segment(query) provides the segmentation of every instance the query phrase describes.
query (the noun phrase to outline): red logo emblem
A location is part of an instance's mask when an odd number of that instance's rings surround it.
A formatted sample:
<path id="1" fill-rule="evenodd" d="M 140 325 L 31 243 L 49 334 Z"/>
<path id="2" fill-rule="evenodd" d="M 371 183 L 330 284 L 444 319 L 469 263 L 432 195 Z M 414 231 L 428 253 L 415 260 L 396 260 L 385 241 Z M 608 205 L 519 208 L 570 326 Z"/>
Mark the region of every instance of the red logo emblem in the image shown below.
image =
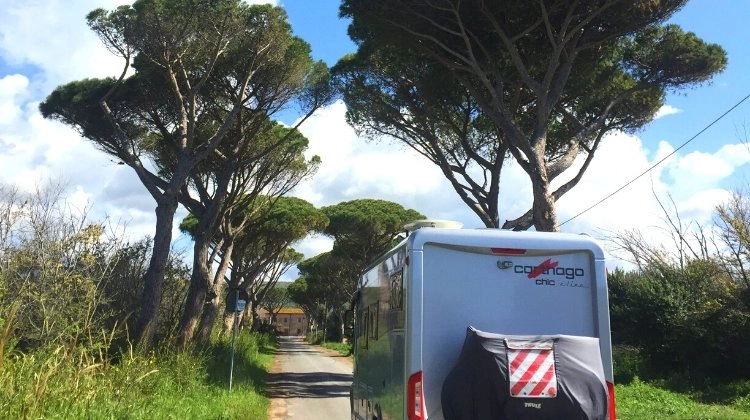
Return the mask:
<path id="1" fill-rule="evenodd" d="M 560 262 L 552 262 L 551 259 L 547 259 L 540 264 L 536 267 L 528 274 L 528 279 L 532 279 L 542 274 L 547 270 L 556 268 Z"/>

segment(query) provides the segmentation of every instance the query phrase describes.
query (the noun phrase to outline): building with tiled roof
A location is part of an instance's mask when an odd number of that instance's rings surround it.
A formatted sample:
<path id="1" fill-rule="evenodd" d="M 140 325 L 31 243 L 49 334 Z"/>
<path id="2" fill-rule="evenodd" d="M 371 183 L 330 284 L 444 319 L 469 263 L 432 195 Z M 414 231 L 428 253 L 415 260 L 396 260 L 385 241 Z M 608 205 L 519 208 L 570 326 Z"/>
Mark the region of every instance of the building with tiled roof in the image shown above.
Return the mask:
<path id="1" fill-rule="evenodd" d="M 271 316 L 265 309 L 261 308 L 258 313 L 262 323 L 272 325 L 280 335 L 305 336 L 308 331 L 308 325 L 307 318 L 301 308 L 297 307 L 284 307 Z"/>

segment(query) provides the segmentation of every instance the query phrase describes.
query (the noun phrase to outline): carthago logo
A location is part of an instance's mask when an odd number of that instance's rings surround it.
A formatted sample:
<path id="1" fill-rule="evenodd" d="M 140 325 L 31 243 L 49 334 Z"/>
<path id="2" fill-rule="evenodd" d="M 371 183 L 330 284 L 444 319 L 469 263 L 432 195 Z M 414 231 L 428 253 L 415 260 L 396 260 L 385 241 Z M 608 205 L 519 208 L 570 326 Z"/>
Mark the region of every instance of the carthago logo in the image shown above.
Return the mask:
<path id="1" fill-rule="evenodd" d="M 555 285 L 555 279 L 545 278 L 538 278 L 542 275 L 549 276 L 558 276 L 563 277 L 568 280 L 572 280 L 585 275 L 585 270 L 581 268 L 559 266 L 559 261 L 553 261 L 550 257 L 536 266 L 528 265 L 514 265 L 514 272 L 520 274 L 526 274 L 528 279 L 534 279 L 537 285 Z"/>

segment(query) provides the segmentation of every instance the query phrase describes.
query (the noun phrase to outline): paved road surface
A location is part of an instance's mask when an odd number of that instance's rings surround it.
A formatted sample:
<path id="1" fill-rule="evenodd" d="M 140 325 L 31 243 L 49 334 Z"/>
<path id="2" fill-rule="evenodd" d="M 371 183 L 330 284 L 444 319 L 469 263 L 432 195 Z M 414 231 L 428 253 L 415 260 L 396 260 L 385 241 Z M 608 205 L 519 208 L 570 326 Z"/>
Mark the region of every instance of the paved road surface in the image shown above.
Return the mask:
<path id="1" fill-rule="evenodd" d="M 316 346 L 310 346 L 297 337 L 281 337 L 279 350 L 269 377 L 269 394 L 272 402 L 269 416 L 269 420 L 314 420 L 318 419 L 329 420 L 350 419 L 349 391 L 352 378 L 352 365 L 348 359 Z"/>

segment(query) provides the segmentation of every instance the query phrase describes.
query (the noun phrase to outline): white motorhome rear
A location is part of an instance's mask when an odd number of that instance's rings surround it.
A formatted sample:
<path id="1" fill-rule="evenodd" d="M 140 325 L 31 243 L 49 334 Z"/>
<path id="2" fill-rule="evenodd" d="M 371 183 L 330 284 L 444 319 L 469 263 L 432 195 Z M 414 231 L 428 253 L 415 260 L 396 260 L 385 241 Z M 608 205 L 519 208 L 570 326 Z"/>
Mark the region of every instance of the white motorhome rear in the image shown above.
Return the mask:
<path id="1" fill-rule="evenodd" d="M 428 227 L 415 230 L 401 243 L 366 270 L 361 278 L 355 309 L 355 363 L 352 390 L 352 417 L 358 419 L 444 419 L 441 394 L 444 380 L 458 359 L 469 326 L 490 333 L 527 336 L 564 335 L 597 338 L 609 396 L 609 417 L 614 418 L 612 359 L 604 252 L 589 236 L 558 233 L 515 232 L 492 229 L 449 229 Z"/>

